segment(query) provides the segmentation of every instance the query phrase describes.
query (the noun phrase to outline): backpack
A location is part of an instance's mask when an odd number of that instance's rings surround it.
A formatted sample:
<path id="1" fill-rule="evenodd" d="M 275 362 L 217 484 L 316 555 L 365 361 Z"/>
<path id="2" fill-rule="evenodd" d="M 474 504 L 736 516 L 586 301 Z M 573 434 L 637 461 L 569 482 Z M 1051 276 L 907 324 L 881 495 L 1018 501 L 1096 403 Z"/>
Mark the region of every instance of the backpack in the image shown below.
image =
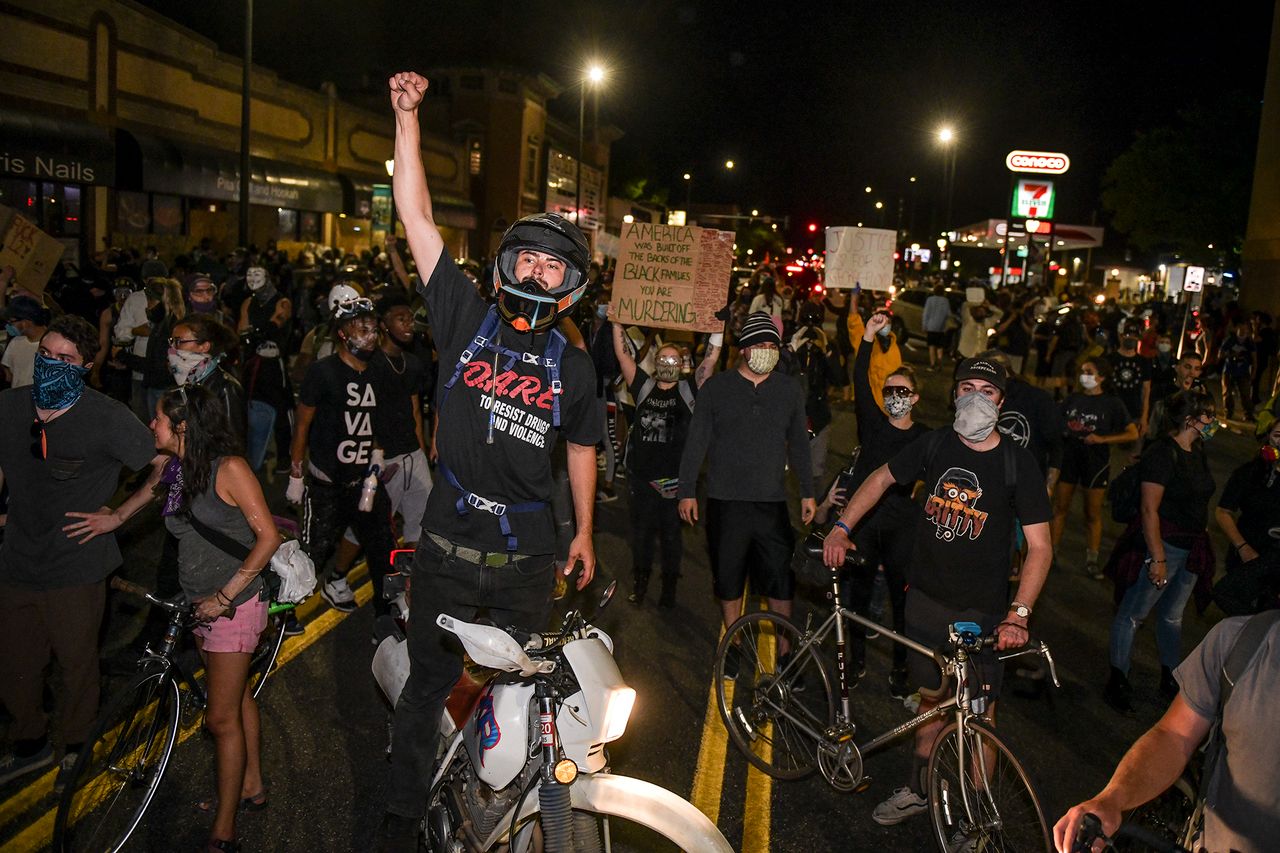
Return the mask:
<path id="1" fill-rule="evenodd" d="M 1140 460 L 1125 467 L 1119 475 L 1110 482 L 1107 488 L 1107 498 L 1111 507 L 1111 516 L 1114 522 L 1126 525 L 1139 516 L 1141 504 Z"/>
<path id="2" fill-rule="evenodd" d="M 1106 498 L 1111 507 L 1111 515 L 1114 522 L 1127 525 L 1139 516 L 1141 508 L 1141 477 L 1140 473 L 1141 459 L 1123 468 L 1121 473 L 1110 482 L 1107 488 Z M 1176 451 L 1174 457 L 1176 465 Z"/>

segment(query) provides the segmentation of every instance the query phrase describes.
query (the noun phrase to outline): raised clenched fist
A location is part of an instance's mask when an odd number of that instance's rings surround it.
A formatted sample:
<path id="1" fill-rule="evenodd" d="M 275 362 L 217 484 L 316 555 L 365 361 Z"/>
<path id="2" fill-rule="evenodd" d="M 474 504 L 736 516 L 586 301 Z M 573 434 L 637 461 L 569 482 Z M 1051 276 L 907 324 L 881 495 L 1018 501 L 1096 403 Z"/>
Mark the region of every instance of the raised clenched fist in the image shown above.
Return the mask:
<path id="1" fill-rule="evenodd" d="M 428 87 L 428 80 L 415 72 L 398 72 L 389 79 L 390 96 L 393 108 L 401 111 L 410 112 L 416 109 L 420 104 Z"/>

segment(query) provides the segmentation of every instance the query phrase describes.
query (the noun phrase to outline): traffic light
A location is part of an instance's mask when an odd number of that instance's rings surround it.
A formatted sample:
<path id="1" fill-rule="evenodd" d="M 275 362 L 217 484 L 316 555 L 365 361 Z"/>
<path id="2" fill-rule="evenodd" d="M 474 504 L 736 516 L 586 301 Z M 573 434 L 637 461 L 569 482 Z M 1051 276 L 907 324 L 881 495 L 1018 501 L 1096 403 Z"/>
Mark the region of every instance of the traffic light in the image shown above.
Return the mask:
<path id="1" fill-rule="evenodd" d="M 817 231 L 818 227 L 816 223 L 810 223 L 808 226 L 808 232 L 813 233 Z"/>

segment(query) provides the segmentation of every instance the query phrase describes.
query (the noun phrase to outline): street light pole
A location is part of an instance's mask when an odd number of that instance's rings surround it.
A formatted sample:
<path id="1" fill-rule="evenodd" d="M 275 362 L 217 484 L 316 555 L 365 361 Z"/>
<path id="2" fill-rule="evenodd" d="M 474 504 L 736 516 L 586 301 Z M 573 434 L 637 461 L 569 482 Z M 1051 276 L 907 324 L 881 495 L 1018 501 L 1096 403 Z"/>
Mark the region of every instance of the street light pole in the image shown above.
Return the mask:
<path id="1" fill-rule="evenodd" d="M 582 166 L 584 139 L 585 95 L 587 78 L 584 77 L 580 84 L 580 96 L 576 164 L 574 221 L 577 226 L 581 229 L 582 183 Z"/>
<path id="2" fill-rule="evenodd" d="M 245 32 L 242 77 L 242 95 L 239 182 L 239 225 L 238 232 L 239 244 L 247 248 L 249 244 L 250 220 L 250 155 L 251 77 L 253 37 L 253 0 L 245 0 Z"/>

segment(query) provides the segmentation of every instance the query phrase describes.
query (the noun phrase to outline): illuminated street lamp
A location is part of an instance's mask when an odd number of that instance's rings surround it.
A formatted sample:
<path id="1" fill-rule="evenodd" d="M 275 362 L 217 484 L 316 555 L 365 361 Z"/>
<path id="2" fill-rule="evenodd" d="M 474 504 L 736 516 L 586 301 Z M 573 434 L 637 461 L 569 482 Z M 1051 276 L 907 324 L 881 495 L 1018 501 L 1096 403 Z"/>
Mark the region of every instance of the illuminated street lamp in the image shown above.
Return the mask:
<path id="1" fill-rule="evenodd" d="M 581 228 L 582 186 L 581 182 L 584 139 L 585 113 L 585 98 L 588 85 L 593 86 L 598 99 L 599 88 L 606 76 L 606 70 L 597 62 L 593 62 L 587 68 L 580 83 L 580 94 L 577 151 L 576 166 L 574 222 Z"/>
<path id="2" fill-rule="evenodd" d="M 937 131 L 937 139 L 943 147 L 944 157 L 944 178 L 946 197 L 946 227 L 951 229 L 952 207 L 956 167 L 956 136 L 952 126 L 944 125 Z"/>
<path id="3" fill-rule="evenodd" d="M 691 199 L 692 177 L 691 173 L 685 172 L 682 176 L 686 186 L 686 203 L 685 208 L 687 212 L 691 208 Z"/>
<path id="4" fill-rule="evenodd" d="M 725 161 L 725 168 L 728 170 L 733 170 L 735 167 L 734 160 L 730 159 Z"/>

